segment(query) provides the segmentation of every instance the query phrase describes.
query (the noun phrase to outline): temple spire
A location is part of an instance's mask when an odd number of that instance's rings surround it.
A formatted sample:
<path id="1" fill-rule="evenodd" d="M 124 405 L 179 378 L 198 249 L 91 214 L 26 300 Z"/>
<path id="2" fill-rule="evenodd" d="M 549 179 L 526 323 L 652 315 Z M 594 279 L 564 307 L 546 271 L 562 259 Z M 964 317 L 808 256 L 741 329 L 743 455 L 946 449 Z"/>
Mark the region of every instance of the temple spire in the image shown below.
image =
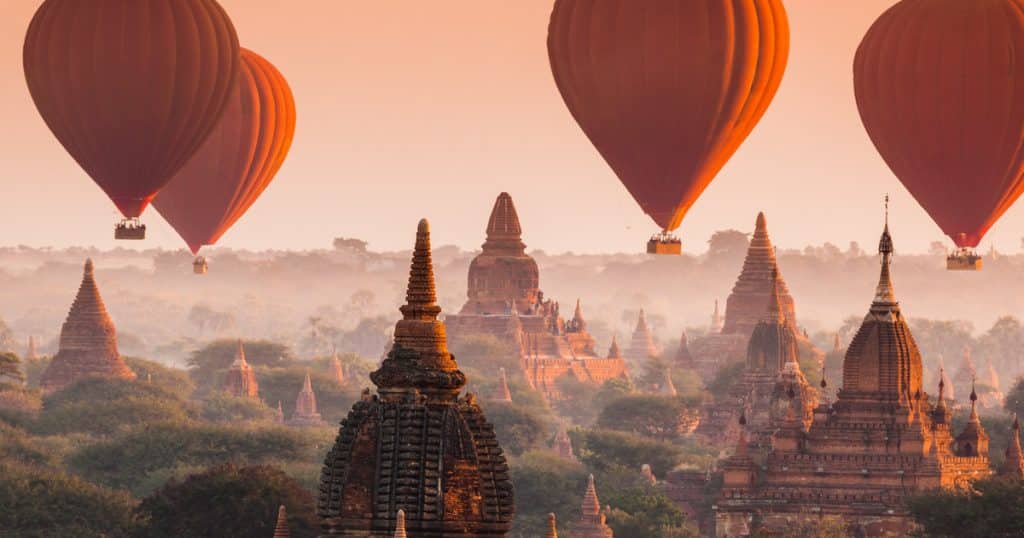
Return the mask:
<path id="1" fill-rule="evenodd" d="M 521 239 L 522 231 L 518 215 L 511 197 L 507 192 L 501 192 L 495 202 L 488 223 L 486 233 L 486 241 L 482 248 L 486 251 L 499 250 L 525 254 L 525 245 Z"/>
<path id="2" fill-rule="evenodd" d="M 415 246 L 412 258 L 405 305 L 399 307 L 403 317 L 396 325 L 393 337 L 394 345 L 378 369 L 371 374 L 371 380 L 383 391 L 390 393 L 414 390 L 434 393 L 445 398 L 455 398 L 461 388 L 465 385 L 466 379 L 448 350 L 444 323 L 438 319 L 441 309 L 437 304 L 437 299 L 432 261 L 429 222 L 423 218 L 418 224 Z"/>
<path id="3" fill-rule="evenodd" d="M 714 306 L 714 310 L 711 319 L 710 331 L 713 335 L 721 332 L 724 324 L 724 319 L 720 312 L 719 300 L 715 298 Z"/>
<path id="4" fill-rule="evenodd" d="M 581 332 L 585 330 L 586 326 L 585 320 L 583 316 L 580 299 L 578 298 L 576 302 L 574 313 L 572 320 L 573 330 L 577 332 Z"/>
<path id="5" fill-rule="evenodd" d="M 547 516 L 547 521 L 546 530 L 544 538 L 558 538 L 556 519 L 555 513 L 549 513 Z"/>
<path id="6" fill-rule="evenodd" d="M 664 371 L 663 381 L 659 389 L 660 396 L 675 397 L 679 395 L 673 383 L 670 369 L 666 368 Z"/>
<path id="7" fill-rule="evenodd" d="M 232 368 L 247 368 L 249 367 L 247 363 L 243 343 L 241 339 L 237 339 L 235 357 L 232 364 Z"/>
<path id="8" fill-rule="evenodd" d="M 499 370 L 499 381 L 497 390 L 495 396 L 495 401 L 512 402 L 512 396 L 507 381 L 507 376 L 505 368 L 502 366 Z"/>
<path id="9" fill-rule="evenodd" d="M 287 513 L 285 505 L 280 505 L 279 508 L 274 533 L 273 538 L 290 538 L 290 531 L 287 520 Z"/>
<path id="10" fill-rule="evenodd" d="M 881 270 L 879 280 L 871 310 L 877 314 L 891 313 L 899 310 L 899 306 L 895 296 L 894 288 L 892 282 L 890 268 L 894 251 L 892 238 L 889 230 L 888 219 L 888 196 L 886 196 L 885 225 L 879 244 L 879 253 L 881 257 Z"/>
<path id="11" fill-rule="evenodd" d="M 396 527 L 392 538 L 407 538 L 407 535 L 405 521 L 405 513 L 403 509 L 399 509 L 396 516 Z"/>
<path id="12" fill-rule="evenodd" d="M 1011 433 L 1005 453 L 1005 459 L 998 473 L 1001 477 L 1019 480 L 1024 479 L 1024 454 L 1022 454 L 1022 449 L 1019 436 L 1020 432 L 1020 424 L 1017 416 L 1015 413 L 1011 429 Z"/>
<path id="13" fill-rule="evenodd" d="M 600 514 L 601 508 L 599 500 L 596 491 L 595 483 L 593 474 L 590 474 L 588 478 L 588 483 L 582 503 L 582 513 L 584 518 L 595 518 Z"/>
<path id="14" fill-rule="evenodd" d="M 785 313 L 779 295 L 779 276 L 777 267 L 772 269 L 772 279 L 766 313 L 766 317 L 767 321 L 779 324 L 785 323 Z"/>
<path id="15" fill-rule="evenodd" d="M 613 334 L 611 343 L 608 351 L 607 358 L 612 359 L 621 359 L 622 357 L 621 351 L 617 342 L 617 333 Z"/>

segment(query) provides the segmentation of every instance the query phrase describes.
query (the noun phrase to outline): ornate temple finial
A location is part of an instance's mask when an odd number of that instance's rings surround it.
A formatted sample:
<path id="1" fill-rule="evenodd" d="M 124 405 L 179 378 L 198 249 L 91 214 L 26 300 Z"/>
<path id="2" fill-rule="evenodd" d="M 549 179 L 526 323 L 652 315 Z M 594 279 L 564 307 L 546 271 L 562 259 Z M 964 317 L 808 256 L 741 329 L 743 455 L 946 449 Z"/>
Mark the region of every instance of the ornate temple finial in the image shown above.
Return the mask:
<path id="1" fill-rule="evenodd" d="M 405 521 L 405 513 L 403 509 L 398 509 L 396 516 L 396 526 L 393 538 L 407 538 L 406 526 Z"/>
<path id="2" fill-rule="evenodd" d="M 762 234 L 767 233 L 766 219 L 765 215 L 763 211 L 758 213 L 755 224 L 755 234 Z"/>
<path id="3" fill-rule="evenodd" d="M 94 265 L 93 261 L 90 257 L 85 260 L 84 266 L 84 275 L 88 277 L 94 277 Z"/>
<path id="4" fill-rule="evenodd" d="M 879 253 L 882 257 L 880 277 L 872 307 L 872 313 L 881 314 L 898 310 L 898 303 L 896 299 L 892 282 L 890 268 L 894 251 L 892 238 L 888 226 L 888 195 L 886 201 L 886 220 L 885 227 L 879 242 Z"/>
<path id="5" fill-rule="evenodd" d="M 586 324 L 582 313 L 581 302 L 578 297 L 574 311 L 573 322 L 576 331 L 581 331 L 585 330 Z"/>
<path id="6" fill-rule="evenodd" d="M 279 507 L 273 538 L 290 538 L 290 531 L 287 520 L 287 513 L 285 505 L 280 505 Z"/>
<path id="7" fill-rule="evenodd" d="M 520 221 L 511 196 L 506 192 L 501 192 L 495 202 L 488 223 L 486 233 L 486 240 L 483 246 L 484 250 L 489 251 L 500 250 L 518 253 L 525 252 L 525 245 L 522 241 L 522 231 Z"/>
<path id="8" fill-rule="evenodd" d="M 546 530 L 544 538 L 558 538 L 556 519 L 555 513 L 549 513 L 547 516 L 547 523 Z"/>
<path id="9" fill-rule="evenodd" d="M 389 391 L 414 389 L 429 392 L 440 390 L 448 397 L 456 397 L 466 380 L 447 348 L 447 338 L 444 324 L 438 319 L 441 309 L 437 304 L 437 299 L 432 261 L 429 222 L 423 218 L 418 225 L 415 246 L 411 263 L 405 304 L 399 308 L 404 317 L 396 325 L 393 336 L 394 344 L 378 370 L 371 374 L 371 379 L 380 389 Z"/>
<path id="10" fill-rule="evenodd" d="M 827 388 L 828 384 L 826 380 L 826 368 L 823 363 L 822 368 L 820 385 L 821 389 L 825 390 Z"/>
<path id="11" fill-rule="evenodd" d="M 940 371 L 938 387 L 938 399 L 940 403 L 944 401 L 945 397 L 945 383 L 944 379 L 945 377 L 945 373 L 944 366 L 940 365 Z"/>

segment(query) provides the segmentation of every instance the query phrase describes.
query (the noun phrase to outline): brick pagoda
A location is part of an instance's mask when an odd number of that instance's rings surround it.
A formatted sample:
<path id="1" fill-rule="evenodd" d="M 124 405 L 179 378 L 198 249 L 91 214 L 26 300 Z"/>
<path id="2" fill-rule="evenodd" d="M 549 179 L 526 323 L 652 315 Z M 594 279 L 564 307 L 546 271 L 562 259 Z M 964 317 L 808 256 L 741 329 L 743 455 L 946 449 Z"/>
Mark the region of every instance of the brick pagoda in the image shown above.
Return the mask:
<path id="1" fill-rule="evenodd" d="M 313 427 L 326 426 L 327 424 L 322 418 L 318 411 L 316 397 L 312 387 L 310 376 L 307 370 L 304 380 L 303 386 L 297 397 L 293 414 L 288 424 L 293 426 L 308 427 Z"/>
<path id="2" fill-rule="evenodd" d="M 732 444 L 739 433 L 735 427 L 739 415 L 745 414 L 751 442 L 756 446 L 768 446 L 771 434 L 781 426 L 792 409 L 803 429 L 809 426 L 819 399 L 819 390 L 810 386 L 800 368 L 798 338 L 792 327 L 786 320 L 786 311 L 781 300 L 782 281 L 777 277 L 766 301 L 767 306 L 760 321 L 754 328 L 748 346 L 745 366 L 741 378 L 726 395 L 707 407 L 697 432 L 719 444 Z"/>
<path id="3" fill-rule="evenodd" d="M 491 427 L 472 394 L 458 396 L 467 380 L 448 351 L 445 324 L 438 319 L 441 309 L 437 304 L 428 223 L 423 219 L 419 224 L 408 284 L 406 304 L 400 308 L 403 318 L 396 324 L 393 347 L 379 369 L 370 374 L 378 394 L 366 390 L 342 423 L 336 442 L 326 457 L 321 477 L 318 512 L 322 519 L 322 536 L 391 537 L 396 527 L 396 512 L 403 509 L 409 534 L 418 538 L 507 536 L 514 511 L 513 489 L 506 460 Z"/>
<path id="4" fill-rule="evenodd" d="M 223 386 L 223 390 L 236 397 L 249 398 L 258 398 L 258 385 L 253 368 L 247 362 L 242 341 L 238 339 L 236 350 L 235 358 L 226 373 Z"/>
<path id="5" fill-rule="evenodd" d="M 92 259 L 87 259 L 84 266 L 83 277 L 76 297 L 61 330 L 58 352 L 41 376 L 40 387 L 44 393 L 58 390 L 82 379 L 90 377 L 131 380 L 137 377 L 125 363 L 118 352 L 116 330 L 102 300 L 95 279 Z"/>
<path id="6" fill-rule="evenodd" d="M 501 193 L 494 204 L 486 230 L 486 240 L 479 255 L 471 262 L 468 278 L 468 299 L 458 314 L 446 316 L 445 321 L 453 345 L 472 335 L 491 335 L 518 351 L 520 366 L 529 384 L 550 401 L 563 399 L 556 380 L 564 375 L 572 375 L 582 382 L 598 384 L 625 375 L 626 365 L 621 359 L 603 359 L 596 354 L 594 338 L 587 332 L 581 306 L 578 301 L 573 317 L 567 321 L 561 317 L 559 303 L 545 298 L 539 287 L 539 269 L 534 259 L 526 254 L 520 222 L 509 193 Z"/>
<path id="7" fill-rule="evenodd" d="M 600 505 L 595 486 L 593 475 L 590 475 L 581 508 L 581 517 L 570 533 L 571 538 L 613 538 L 613 531 L 606 523 L 606 514 Z"/>
<path id="8" fill-rule="evenodd" d="M 329 365 L 329 371 L 332 378 L 340 385 L 344 385 L 346 381 L 344 370 L 337 351 L 335 350 L 332 355 Z"/>
<path id="9" fill-rule="evenodd" d="M 628 347 L 625 352 L 625 358 L 630 361 L 635 365 L 639 365 L 645 363 L 648 359 L 660 356 L 660 351 L 654 341 L 653 336 L 647 324 L 645 311 L 641 309 Z"/>
<path id="10" fill-rule="evenodd" d="M 922 359 L 895 296 L 890 275 L 893 244 L 887 226 L 880 242 L 881 273 L 873 302 L 844 359 L 842 385 L 835 403 L 816 408 L 810 429 L 804 432 L 793 412 L 771 439 L 771 449 L 761 462 L 746 450 L 745 427 L 735 455 L 723 465 L 724 485 L 717 505 L 716 536 L 743 536 L 756 529 L 779 533 L 797 519 L 834 515 L 843 518 L 859 536 L 905 536 L 914 529 L 914 522 L 902 503 L 907 495 L 927 489 L 953 487 L 990 474 L 986 435 L 978 420 L 973 399 L 971 416 L 963 431 L 953 439 L 950 414 L 941 395 L 933 405 L 922 386 Z"/>

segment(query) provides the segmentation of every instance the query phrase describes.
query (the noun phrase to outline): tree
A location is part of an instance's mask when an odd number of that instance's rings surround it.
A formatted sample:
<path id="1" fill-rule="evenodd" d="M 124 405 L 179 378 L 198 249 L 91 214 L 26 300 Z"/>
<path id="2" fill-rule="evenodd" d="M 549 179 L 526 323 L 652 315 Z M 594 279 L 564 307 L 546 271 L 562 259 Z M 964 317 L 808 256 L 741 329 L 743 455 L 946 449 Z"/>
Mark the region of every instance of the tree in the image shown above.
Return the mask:
<path id="1" fill-rule="evenodd" d="M 23 382 L 25 378 L 19 367 L 21 362 L 20 358 L 15 353 L 9 352 L 0 352 L 0 386 L 6 383 L 13 383 L 19 385 Z"/>
<path id="2" fill-rule="evenodd" d="M 1006 394 L 1004 401 L 1004 409 L 1011 414 L 1017 414 L 1019 417 L 1024 418 L 1024 378 L 1018 378 L 1010 389 Z"/>
<path id="3" fill-rule="evenodd" d="M 208 389 L 221 380 L 221 375 L 235 359 L 238 347 L 238 340 L 222 339 L 211 343 L 193 352 L 188 361 L 191 376 L 199 386 Z M 263 340 L 242 342 L 247 362 L 253 365 L 284 366 L 294 361 L 291 351 L 285 344 Z"/>
<path id="4" fill-rule="evenodd" d="M 589 467 L 597 471 L 608 470 L 615 466 L 624 467 L 638 472 L 642 465 L 649 464 L 656 476 L 662 476 L 670 470 L 687 460 L 683 448 L 677 445 L 645 438 L 631 433 L 602 430 L 576 430 L 569 432 L 578 457 Z"/>
<path id="5" fill-rule="evenodd" d="M 718 231 L 714 232 L 708 241 L 708 260 L 716 263 L 723 262 L 729 262 L 743 259 L 749 246 L 748 234 L 732 229 L 728 230 Z"/>
<path id="6" fill-rule="evenodd" d="M 1017 480 L 1008 480 L 996 477 L 975 481 L 970 487 L 956 490 L 934 490 L 911 497 L 907 502 L 911 513 L 929 537 L 1000 537 L 1019 536 L 1024 526 L 1024 482 Z"/>
<path id="7" fill-rule="evenodd" d="M 601 411 L 596 423 L 598 427 L 618 431 L 629 432 L 656 439 L 666 441 L 679 437 L 684 431 L 684 425 L 691 417 L 691 413 L 685 403 L 678 398 L 644 395 L 630 395 L 608 402 Z"/>
<path id="8" fill-rule="evenodd" d="M 516 516 L 514 520 L 511 536 L 517 538 L 535 538 L 544 534 L 544 524 L 548 513 L 554 512 L 561 525 L 565 525 L 579 517 L 580 496 L 585 489 L 587 474 L 581 464 L 561 459 L 549 451 L 534 451 L 525 454 L 516 460 L 511 470 L 515 491 Z"/>
<path id="9" fill-rule="evenodd" d="M 160 470 L 186 466 L 208 466 L 232 461 L 256 464 L 274 461 L 322 461 L 325 452 L 332 445 L 336 432 L 328 429 L 295 429 L 277 426 L 254 426 L 230 427 L 222 424 L 212 425 L 199 425 L 183 423 L 162 423 L 139 428 L 111 439 L 84 446 L 73 452 L 67 459 L 69 469 L 93 482 L 110 487 L 129 489 L 137 494 L 148 494 L 142 487 L 148 475 Z"/>
<path id="10" fill-rule="evenodd" d="M 101 536 L 114 538 L 130 536 L 135 526 L 131 507 L 132 501 L 128 495 L 111 491 L 94 485 L 74 476 L 57 471 L 20 465 L 5 461 L 0 463 L 0 523 L 4 535 L 26 538 L 46 538 L 56 536 L 76 537 Z"/>
<path id="11" fill-rule="evenodd" d="M 190 536 L 195 538 L 232 536 L 241 537 L 267 537 L 273 535 L 279 505 L 285 505 L 288 515 L 288 525 L 292 538 L 314 537 L 318 526 L 313 498 L 308 491 L 282 471 L 268 466 L 238 467 L 230 462 L 209 469 L 203 473 L 191 476 L 180 482 L 173 480 L 141 502 L 136 512 L 145 523 L 138 535 L 153 538 Z"/>
<path id="12" fill-rule="evenodd" d="M 626 488 L 617 487 L 609 489 L 611 494 L 601 495 L 601 500 L 614 508 L 609 515 L 608 522 L 617 536 L 626 536 L 633 538 L 696 537 L 700 534 L 693 529 L 684 527 L 685 517 L 681 510 L 665 494 L 650 487 L 634 487 Z"/>
<path id="13" fill-rule="evenodd" d="M 141 425 L 170 420 L 184 420 L 195 414 L 194 406 L 180 397 L 157 386 L 143 381 L 96 378 L 86 378 L 45 397 L 43 410 L 33 427 L 34 432 L 50 435 L 77 433 L 87 433 L 99 435 L 109 435 Z"/>
<path id="14" fill-rule="evenodd" d="M 215 422 L 223 422 L 234 423 L 252 421 L 271 420 L 276 413 L 261 401 L 246 397 L 237 397 L 223 391 L 214 391 L 203 400 L 202 404 L 201 415 L 203 419 Z"/>
<path id="15" fill-rule="evenodd" d="M 537 412 L 523 407 L 514 402 L 484 402 L 485 414 L 494 427 L 495 432 L 503 449 L 513 455 L 519 455 L 526 451 L 538 447 L 548 437 L 549 433 L 547 424 Z"/>
<path id="16" fill-rule="evenodd" d="M 338 237 L 332 241 L 334 249 L 341 251 L 347 251 L 355 253 L 366 253 L 368 242 L 366 241 L 352 238 Z"/>

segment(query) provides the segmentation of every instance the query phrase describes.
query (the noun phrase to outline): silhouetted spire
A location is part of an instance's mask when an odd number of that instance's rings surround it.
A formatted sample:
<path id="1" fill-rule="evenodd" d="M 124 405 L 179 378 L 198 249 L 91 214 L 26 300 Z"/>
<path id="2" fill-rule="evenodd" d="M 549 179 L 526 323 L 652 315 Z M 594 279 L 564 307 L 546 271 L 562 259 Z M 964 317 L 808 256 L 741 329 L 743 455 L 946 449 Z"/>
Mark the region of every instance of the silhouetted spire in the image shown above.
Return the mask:
<path id="1" fill-rule="evenodd" d="M 619 347 L 617 343 L 617 334 L 613 334 L 613 337 L 608 351 L 607 358 L 612 359 L 621 359 L 622 355 Z"/>
<path id="2" fill-rule="evenodd" d="M 586 327 L 586 323 L 583 316 L 582 312 L 580 299 L 577 300 L 572 321 L 574 330 L 578 332 L 584 331 Z"/>
<path id="3" fill-rule="evenodd" d="M 273 538 L 290 538 L 290 531 L 287 520 L 287 513 L 285 505 L 280 505 L 279 508 L 274 533 Z"/>
<path id="4" fill-rule="evenodd" d="M 834 334 L 833 347 L 833 352 L 837 354 L 842 353 L 842 348 L 841 339 L 838 332 Z"/>
<path id="5" fill-rule="evenodd" d="M 336 348 L 333 352 L 329 365 L 331 376 L 338 384 L 345 384 L 345 374 Z"/>
<path id="6" fill-rule="evenodd" d="M 724 324 L 724 319 L 720 312 L 719 301 L 717 298 L 714 303 L 714 308 L 713 313 L 711 319 L 710 331 L 713 335 L 721 332 Z"/>

